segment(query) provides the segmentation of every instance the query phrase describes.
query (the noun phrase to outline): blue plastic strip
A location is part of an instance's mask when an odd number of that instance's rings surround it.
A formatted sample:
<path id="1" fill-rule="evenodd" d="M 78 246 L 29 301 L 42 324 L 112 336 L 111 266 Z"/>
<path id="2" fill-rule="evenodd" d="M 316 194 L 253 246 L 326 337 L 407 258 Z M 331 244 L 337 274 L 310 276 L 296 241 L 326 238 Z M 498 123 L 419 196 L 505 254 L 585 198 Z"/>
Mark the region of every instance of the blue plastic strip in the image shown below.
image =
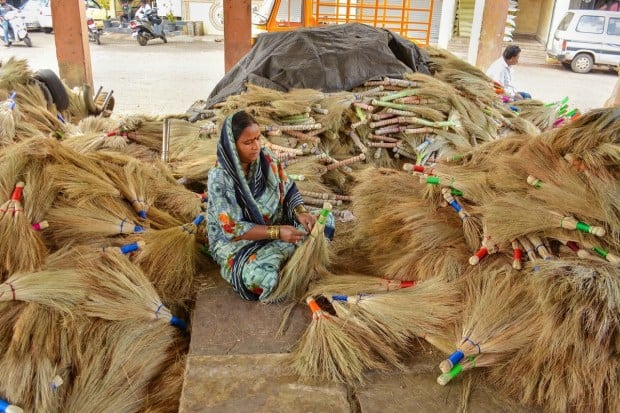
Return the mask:
<path id="1" fill-rule="evenodd" d="M 455 200 L 449 203 L 457 213 L 461 211 L 462 208 L 459 203 Z"/>
<path id="2" fill-rule="evenodd" d="M 337 301 L 347 301 L 348 297 L 349 296 L 343 295 L 332 295 L 332 300 Z"/>
<path id="3" fill-rule="evenodd" d="M 3 400 L 0 399 L 0 410 L 3 412 L 5 412 L 6 408 L 10 407 L 11 405 L 7 402 Z"/>
<path id="4" fill-rule="evenodd" d="M 196 225 L 200 225 L 204 220 L 205 219 L 204 215 L 200 214 L 202 215 L 197 216 L 192 223 Z"/>
<path id="5" fill-rule="evenodd" d="M 135 226 L 134 227 L 134 233 L 139 233 L 145 231 L 145 228 L 141 226 L 137 225 Z"/>
<path id="6" fill-rule="evenodd" d="M 138 212 L 138 216 L 143 219 L 146 219 L 147 217 L 147 212 L 144 210 L 142 210 Z"/>
<path id="7" fill-rule="evenodd" d="M 14 100 L 17 94 L 14 90 L 10 95 L 8 99 L 10 100 Z"/>
<path id="8" fill-rule="evenodd" d="M 66 124 L 66 122 L 62 115 L 59 113 L 57 113 L 57 119 L 61 121 L 64 124 Z"/>
<path id="9" fill-rule="evenodd" d="M 135 243 L 128 244 L 120 247 L 122 253 L 125 254 L 126 254 L 139 250 L 139 246 L 137 242 L 133 242 Z"/>
<path id="10" fill-rule="evenodd" d="M 454 366 L 459 363 L 460 360 L 464 357 L 464 353 L 462 351 L 458 350 L 451 354 L 448 359 L 452 364 Z"/>
<path id="11" fill-rule="evenodd" d="M 187 323 L 183 320 L 174 316 L 172 316 L 170 322 L 170 324 L 176 327 L 182 329 L 180 330 L 186 331 L 187 329 Z"/>

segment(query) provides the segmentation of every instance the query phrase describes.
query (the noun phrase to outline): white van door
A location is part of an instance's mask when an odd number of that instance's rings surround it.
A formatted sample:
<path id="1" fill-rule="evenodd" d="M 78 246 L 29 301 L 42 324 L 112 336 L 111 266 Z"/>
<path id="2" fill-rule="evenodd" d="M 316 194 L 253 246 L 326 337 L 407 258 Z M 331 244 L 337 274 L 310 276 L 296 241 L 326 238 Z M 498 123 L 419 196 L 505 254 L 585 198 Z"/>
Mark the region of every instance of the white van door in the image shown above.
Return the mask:
<path id="1" fill-rule="evenodd" d="M 601 59 L 600 63 L 616 66 L 620 65 L 620 16 L 618 17 L 609 17 L 607 29 L 603 39 L 603 43 L 601 47 Z"/>

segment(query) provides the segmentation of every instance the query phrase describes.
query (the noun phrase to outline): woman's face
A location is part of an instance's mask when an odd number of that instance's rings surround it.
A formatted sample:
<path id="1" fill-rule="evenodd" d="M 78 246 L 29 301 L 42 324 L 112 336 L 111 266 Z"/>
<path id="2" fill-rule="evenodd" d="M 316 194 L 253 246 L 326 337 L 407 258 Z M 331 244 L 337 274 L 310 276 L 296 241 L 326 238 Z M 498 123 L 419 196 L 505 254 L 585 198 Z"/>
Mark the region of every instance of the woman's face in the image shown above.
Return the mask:
<path id="1" fill-rule="evenodd" d="M 251 124 L 243 130 L 235 144 L 240 160 L 241 164 L 248 164 L 253 162 L 258 159 L 261 147 L 260 142 L 260 138 L 261 134 L 258 124 Z"/>

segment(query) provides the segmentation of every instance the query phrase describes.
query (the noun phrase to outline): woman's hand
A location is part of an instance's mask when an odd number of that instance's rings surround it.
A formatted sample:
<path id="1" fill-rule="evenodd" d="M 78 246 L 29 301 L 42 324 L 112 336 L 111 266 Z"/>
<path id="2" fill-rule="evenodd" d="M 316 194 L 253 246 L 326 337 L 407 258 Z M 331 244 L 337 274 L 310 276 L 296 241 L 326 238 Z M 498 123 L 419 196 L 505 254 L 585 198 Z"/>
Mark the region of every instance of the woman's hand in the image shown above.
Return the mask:
<path id="1" fill-rule="evenodd" d="M 280 239 L 284 241 L 292 243 L 296 243 L 300 241 L 307 235 L 303 232 L 290 225 L 281 225 L 280 228 Z"/>
<path id="2" fill-rule="evenodd" d="M 297 219 L 300 224 L 305 228 L 308 233 L 310 233 L 316 222 L 317 218 L 316 216 L 309 213 L 301 213 L 297 215 Z"/>

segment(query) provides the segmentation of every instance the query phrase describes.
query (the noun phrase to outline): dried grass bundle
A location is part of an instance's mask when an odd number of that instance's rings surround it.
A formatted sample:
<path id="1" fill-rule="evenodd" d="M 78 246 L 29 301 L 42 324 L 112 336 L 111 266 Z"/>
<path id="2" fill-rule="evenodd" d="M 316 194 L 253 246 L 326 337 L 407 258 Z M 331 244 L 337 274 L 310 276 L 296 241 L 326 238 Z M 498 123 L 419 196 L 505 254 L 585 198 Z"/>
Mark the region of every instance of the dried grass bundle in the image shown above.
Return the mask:
<path id="1" fill-rule="evenodd" d="M 88 299 L 83 304 L 82 308 L 87 316 L 117 321 L 125 320 L 158 321 L 170 324 L 184 330 L 188 329 L 185 322 L 171 314 L 170 310 L 164 305 L 152 285 L 142 271 L 120 252 L 112 251 L 107 251 L 96 260 L 80 265 L 80 271 L 87 277 L 89 286 Z"/>
<path id="2" fill-rule="evenodd" d="M 280 302 L 283 300 L 291 300 L 298 301 L 302 299 L 308 288 L 310 281 L 313 279 L 327 274 L 327 267 L 331 260 L 331 253 L 329 243 L 324 234 L 325 225 L 332 207 L 330 203 L 325 202 L 316 223 L 308 236 L 301 246 L 297 247 L 293 254 L 284 266 L 280 272 L 278 284 L 274 290 L 265 301 L 270 302 Z"/>
<path id="3" fill-rule="evenodd" d="M 137 412 L 141 411 L 149 384 L 163 369 L 163 365 L 168 359 L 167 354 L 174 342 L 174 329 L 162 323 L 136 323 L 132 321 L 111 322 L 102 320 L 93 321 L 89 320 L 79 327 L 80 334 L 75 336 L 74 348 L 83 350 L 74 359 L 74 370 L 80 373 L 76 375 L 63 406 L 64 410 L 79 412 L 92 410 L 92 406 L 105 406 L 110 411 Z"/>
<path id="4" fill-rule="evenodd" d="M 510 393 L 525 403 L 538 403 L 551 412 L 614 411 L 620 402 L 620 396 L 616 390 L 620 384 L 618 350 L 620 335 L 620 286 L 618 265 L 575 258 L 536 262 L 538 269 L 529 280 L 541 307 L 538 333 L 532 345 L 523 348 L 502 366 L 491 370 L 491 377 Z"/>
<path id="5" fill-rule="evenodd" d="M 0 62 L 0 88 L 5 89 L 10 89 L 17 85 L 22 85 L 27 83 L 30 79 L 32 75 L 32 71 L 30 69 L 26 59 L 21 59 L 11 56 L 4 63 Z"/>
<path id="6" fill-rule="evenodd" d="M 363 372 L 368 369 L 381 368 L 381 364 L 376 359 L 363 337 L 363 331 L 356 323 L 347 322 L 322 310 L 313 298 L 309 297 L 306 301 L 312 312 L 312 321 L 298 343 L 291 355 L 290 363 L 293 369 L 302 377 L 321 381 L 326 380 L 352 384 L 364 381 Z"/>
<path id="7" fill-rule="evenodd" d="M 136 254 L 134 262 L 142 269 L 154 285 L 159 295 L 164 301 L 169 303 L 178 300 L 184 300 L 191 296 L 196 270 L 196 261 L 199 254 L 199 245 L 196 241 L 197 237 L 198 227 L 202 225 L 205 218 L 205 214 L 199 214 L 192 223 L 163 230 L 148 230 L 141 237 L 145 243 L 144 248 Z"/>
<path id="8" fill-rule="evenodd" d="M 461 359 L 482 354 L 489 354 L 500 356 L 503 361 L 507 360 L 518 351 L 531 345 L 540 331 L 539 318 L 540 311 L 531 292 L 523 281 L 521 275 L 517 276 L 509 272 L 511 268 L 505 265 L 500 258 L 489 264 L 484 275 L 480 274 L 474 269 L 463 279 L 465 291 L 465 307 L 466 315 L 463 324 L 462 336 L 457 341 L 457 350 L 447 359 L 440 364 L 440 369 L 447 374 Z"/>
<path id="9" fill-rule="evenodd" d="M 16 106 L 15 99 L 16 93 L 14 92 L 9 95 L 8 99 L 0 102 L 0 147 L 13 143 L 15 138 L 15 104 Z M 4 95 L 0 89 L 0 96 Z"/>
<path id="10" fill-rule="evenodd" d="M 84 281 L 75 270 L 65 269 L 42 270 L 44 271 L 28 273 L 15 273 L 0 285 L 0 301 L 21 301 L 39 304 L 63 312 L 71 312 L 75 306 L 85 298 L 86 294 L 86 286 Z"/>

